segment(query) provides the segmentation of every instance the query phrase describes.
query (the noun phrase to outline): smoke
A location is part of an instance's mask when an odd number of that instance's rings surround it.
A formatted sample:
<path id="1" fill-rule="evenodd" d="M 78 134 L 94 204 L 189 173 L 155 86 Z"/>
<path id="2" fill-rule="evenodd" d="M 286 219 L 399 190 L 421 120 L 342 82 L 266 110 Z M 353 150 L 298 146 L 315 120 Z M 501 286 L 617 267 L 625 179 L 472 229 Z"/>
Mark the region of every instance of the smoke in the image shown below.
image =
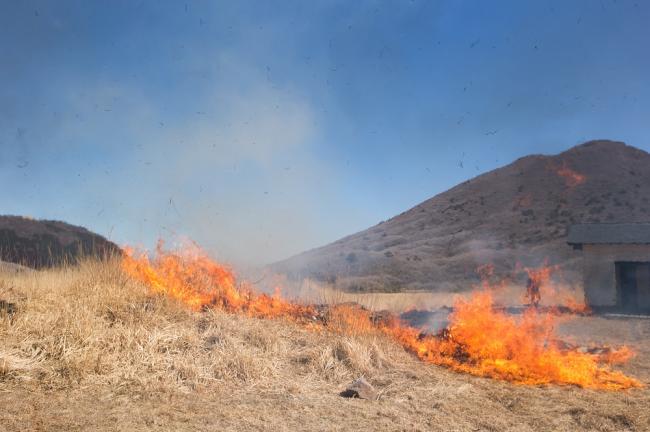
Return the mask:
<path id="1" fill-rule="evenodd" d="M 131 172 L 139 174 L 113 191 L 113 199 L 135 194 L 138 204 L 131 206 L 132 212 L 147 216 L 147 224 L 164 231 L 157 234 L 162 236 L 180 234 L 190 236 L 223 258 L 240 263 L 257 264 L 286 256 L 308 246 L 314 228 L 309 225 L 309 212 L 317 207 L 314 199 L 323 188 L 322 179 L 335 178 L 324 165 L 316 163 L 312 153 L 311 141 L 316 133 L 311 106 L 301 99 L 265 86 L 258 86 L 242 94 L 216 94 L 214 104 L 197 113 L 195 118 L 182 124 L 166 126 L 165 132 L 139 130 L 143 144 L 136 152 L 137 158 L 129 161 Z"/>
<path id="2" fill-rule="evenodd" d="M 541 286 L 542 301 L 544 305 L 557 305 L 568 306 L 568 302 L 575 304 L 582 304 L 584 294 L 579 271 L 575 262 L 576 258 L 569 259 L 552 246 L 530 247 L 523 245 L 508 245 L 504 247 L 506 240 L 495 237 L 485 236 L 481 238 L 474 238 L 466 242 L 463 246 L 463 251 L 468 259 L 472 262 L 476 269 L 480 269 L 484 266 L 488 266 L 490 270 L 489 278 L 485 278 L 490 284 L 496 303 L 511 306 L 518 306 L 523 302 L 528 278 L 531 276 L 527 270 L 549 268 L 548 278 Z M 485 277 L 477 270 L 476 278 Z M 482 288 L 479 284 L 474 288 Z"/>
<path id="3" fill-rule="evenodd" d="M 238 264 L 257 265 L 279 259 L 326 241 L 333 236 L 331 227 L 319 227 L 313 222 L 324 206 L 320 197 L 331 192 L 336 184 L 336 171 L 316 157 L 318 132 L 314 110 L 296 88 L 274 86 L 245 65 L 222 59 L 218 68 L 229 76 L 238 76 L 238 85 L 213 79 L 201 98 L 183 113 L 166 108 L 139 88 L 124 84 L 103 82 L 79 83 L 66 89 L 62 98 L 58 121 L 49 125 L 47 134 L 40 129 L 16 132 L 22 144 L 3 151 L 3 165 L 25 174 L 28 180 L 14 191 L 16 213 L 29 213 L 36 217 L 62 219 L 94 229 L 118 242 L 152 247 L 157 238 L 191 237 L 219 258 Z"/>

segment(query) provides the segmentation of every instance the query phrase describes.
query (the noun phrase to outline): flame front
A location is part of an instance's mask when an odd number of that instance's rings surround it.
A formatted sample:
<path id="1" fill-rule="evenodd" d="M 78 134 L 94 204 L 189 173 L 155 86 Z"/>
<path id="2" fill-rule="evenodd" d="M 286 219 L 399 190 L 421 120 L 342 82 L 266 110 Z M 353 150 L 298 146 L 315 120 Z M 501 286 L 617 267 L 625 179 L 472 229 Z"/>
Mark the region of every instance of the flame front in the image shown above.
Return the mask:
<path id="1" fill-rule="evenodd" d="M 578 185 L 583 184 L 586 180 L 586 176 L 577 172 L 569 167 L 564 160 L 561 167 L 553 167 L 552 169 L 556 174 L 564 179 L 567 187 L 572 188 Z"/>
<path id="2" fill-rule="evenodd" d="M 240 312 L 256 317 L 275 317 L 279 316 L 302 317 L 313 316 L 313 307 L 301 305 L 284 300 L 278 295 L 256 294 L 248 283 L 237 283 L 234 272 L 228 267 L 214 261 L 197 246 L 188 246 L 178 253 L 166 252 L 163 248 L 163 243 L 159 242 L 154 260 L 150 260 L 145 253 L 136 254 L 132 248 L 125 248 L 122 266 L 126 273 L 150 287 L 153 292 L 165 295 L 180 301 L 194 310 L 199 310 L 209 307 L 215 307 L 231 312 Z"/>
<path id="3" fill-rule="evenodd" d="M 424 334 L 419 330 L 404 324 L 395 315 L 385 315 L 379 320 L 370 312 L 358 306 L 345 305 L 330 307 L 326 317 L 321 316 L 317 306 L 301 305 L 284 299 L 277 295 L 256 294 L 248 283 L 238 283 L 232 269 L 211 260 L 199 247 L 190 247 L 180 252 L 165 252 L 160 242 L 155 258 L 151 260 L 144 254 L 137 254 L 131 249 L 124 250 L 123 267 L 126 273 L 147 285 L 154 292 L 177 299 L 195 310 L 213 307 L 233 313 L 241 313 L 260 318 L 284 317 L 312 327 L 316 321 L 320 327 L 339 332 L 382 333 L 390 337 L 424 361 L 449 368 L 456 371 L 523 384 L 571 384 L 587 388 L 617 390 L 643 386 L 638 381 L 610 368 L 610 364 L 625 362 L 634 354 L 627 346 L 617 350 L 599 348 L 593 352 L 585 352 L 560 341 L 555 334 L 555 316 L 529 307 L 518 319 L 495 308 L 491 293 L 485 288 L 475 293 L 467 300 L 458 299 L 449 318 L 450 325 L 439 335 Z"/>
<path id="4" fill-rule="evenodd" d="M 402 345 L 423 360 L 459 371 L 481 376 L 500 379 L 522 384 L 572 384 L 587 388 L 617 390 L 642 386 L 638 381 L 610 368 L 608 364 L 619 363 L 630 358 L 632 351 L 626 347 L 616 350 L 604 350 L 607 354 L 601 355 L 582 352 L 575 348 L 566 348 L 557 338 L 554 331 L 555 316 L 551 314 L 541 314 L 533 309 L 528 309 L 519 320 L 494 308 L 491 294 L 485 290 L 473 294 L 469 300 L 458 300 L 450 317 L 450 326 L 442 333 L 442 337 L 430 336 L 422 337 L 417 330 L 410 328 L 387 329 Z"/>

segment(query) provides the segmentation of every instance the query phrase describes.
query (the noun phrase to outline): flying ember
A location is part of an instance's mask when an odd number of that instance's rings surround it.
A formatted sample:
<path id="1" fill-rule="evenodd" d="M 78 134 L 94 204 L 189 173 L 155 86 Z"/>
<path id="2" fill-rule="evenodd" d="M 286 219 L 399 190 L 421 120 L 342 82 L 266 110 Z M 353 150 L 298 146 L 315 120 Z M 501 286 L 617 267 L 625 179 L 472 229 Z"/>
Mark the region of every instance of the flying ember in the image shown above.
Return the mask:
<path id="1" fill-rule="evenodd" d="M 311 328 L 315 326 L 335 332 L 370 333 L 383 334 L 391 338 L 423 361 L 474 375 L 532 385 L 548 384 L 571 385 L 594 389 L 617 390 L 643 386 L 639 381 L 611 368 L 612 364 L 624 362 L 633 356 L 633 352 L 625 346 L 618 349 L 603 347 L 592 350 L 584 350 L 561 341 L 555 332 L 556 316 L 549 312 L 544 313 L 533 307 L 527 308 L 520 317 L 515 317 L 495 307 L 489 287 L 486 283 L 468 299 L 458 299 L 449 318 L 449 325 L 439 334 L 427 334 L 402 322 L 396 315 L 384 314 L 380 317 L 361 307 L 348 305 L 331 306 L 325 313 L 322 307 L 314 305 L 304 305 L 284 299 L 277 293 L 272 296 L 256 293 L 251 284 L 238 281 L 231 269 L 210 259 L 198 246 L 190 246 L 178 251 L 166 251 L 160 242 L 154 257 L 150 259 L 145 253 L 137 253 L 132 249 L 126 248 L 122 265 L 127 274 L 149 287 L 152 292 L 173 298 L 198 311 L 208 308 L 217 308 L 232 313 L 240 313 L 259 318 L 286 318 Z M 530 273 L 532 278 L 547 277 L 547 270 Z"/>

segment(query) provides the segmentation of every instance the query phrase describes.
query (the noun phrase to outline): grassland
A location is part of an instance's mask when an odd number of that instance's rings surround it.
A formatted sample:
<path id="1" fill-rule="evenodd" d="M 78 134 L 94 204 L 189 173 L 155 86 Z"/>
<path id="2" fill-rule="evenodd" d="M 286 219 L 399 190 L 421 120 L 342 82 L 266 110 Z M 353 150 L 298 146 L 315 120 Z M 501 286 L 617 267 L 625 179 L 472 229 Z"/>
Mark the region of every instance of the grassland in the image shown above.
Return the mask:
<path id="1" fill-rule="evenodd" d="M 215 311 L 193 312 L 165 298 L 151 296 L 145 287 L 128 279 L 115 263 L 86 262 L 79 266 L 27 273 L 0 273 L 0 299 L 15 304 L 14 312 L 0 311 L 0 428 L 7 431 L 56 430 L 356 430 L 537 431 L 544 430 L 579 431 L 650 431 L 650 392 L 647 388 L 620 392 L 593 391 L 572 387 L 526 387 L 456 373 L 420 362 L 384 337 L 314 331 L 284 320 L 262 320 Z M 581 341 L 593 340 L 613 344 L 630 343 L 640 354 L 621 369 L 650 384 L 650 320 L 610 320 L 598 317 L 583 317 L 563 324 L 562 331 Z M 347 384 L 362 375 L 380 391 L 378 400 L 343 399 L 339 394 Z M 369 306 L 382 307 L 385 298 L 365 298 Z M 391 299 L 392 304 L 413 302 L 413 298 Z M 330 301 L 340 301 L 332 293 Z"/>

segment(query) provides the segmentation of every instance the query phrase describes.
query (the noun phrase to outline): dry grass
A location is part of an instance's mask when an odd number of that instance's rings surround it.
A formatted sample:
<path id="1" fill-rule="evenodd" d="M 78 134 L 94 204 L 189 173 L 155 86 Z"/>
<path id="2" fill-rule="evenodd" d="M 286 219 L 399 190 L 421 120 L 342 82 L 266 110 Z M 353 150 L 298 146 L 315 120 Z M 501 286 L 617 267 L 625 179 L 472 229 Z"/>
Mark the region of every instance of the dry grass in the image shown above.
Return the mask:
<path id="1" fill-rule="evenodd" d="M 416 292 L 382 293 L 378 292 L 368 293 L 354 293 L 346 292 L 326 287 L 320 287 L 317 294 L 313 298 L 315 302 L 321 302 L 327 304 L 335 304 L 349 302 L 357 303 L 370 310 L 376 311 L 387 310 L 395 313 L 399 313 L 414 309 L 421 310 L 428 310 L 453 305 L 455 299 L 459 296 L 467 297 L 470 293 L 424 292 Z"/>
<path id="2" fill-rule="evenodd" d="M 370 310 L 377 311 L 387 310 L 391 312 L 398 313 L 413 309 L 428 310 L 453 305 L 455 299 L 459 296 L 469 297 L 469 292 L 460 293 L 440 292 L 405 291 L 397 293 L 373 292 L 347 292 L 336 288 L 330 284 L 322 283 L 310 279 L 306 279 L 298 282 L 283 280 L 281 285 L 284 289 L 283 295 L 294 297 L 296 301 L 315 304 L 338 304 L 351 302 L 356 303 Z"/>
<path id="3" fill-rule="evenodd" d="M 377 311 L 387 310 L 394 313 L 400 313 L 410 310 L 429 310 L 453 306 L 457 298 L 468 299 L 473 291 L 455 292 L 439 292 L 405 291 L 395 293 L 373 292 L 347 292 L 336 289 L 331 286 L 306 279 L 298 283 L 288 291 L 297 293 L 297 299 L 311 303 L 336 304 L 348 302 L 357 303 L 370 310 Z M 524 300 L 525 287 L 520 285 L 511 284 L 496 288 L 492 286 L 495 304 L 507 306 L 520 306 Z M 553 288 L 562 290 L 555 293 L 543 293 L 542 305 L 561 305 L 566 302 L 562 295 L 569 295 L 577 300 L 584 298 L 581 288 L 557 284 Z"/>
<path id="4" fill-rule="evenodd" d="M 3 430 L 322 430 L 508 430 L 515 431 L 538 430 L 650 430 L 650 394 L 647 389 L 618 393 L 587 391 L 571 387 L 524 387 L 454 373 L 419 362 L 390 341 L 378 336 L 358 336 L 310 330 L 283 320 L 266 321 L 214 311 L 196 313 L 165 299 L 150 296 L 144 287 L 127 279 L 116 264 L 84 263 L 79 267 L 28 273 L 0 273 L 0 300 L 14 302 L 17 310 L 11 315 L 0 311 L 0 424 Z M 626 322 L 588 318 L 573 325 L 581 337 L 593 337 L 586 329 L 592 326 L 618 340 L 630 325 L 634 336 L 647 340 L 650 335 L 650 321 Z M 337 395 L 351 380 L 364 375 L 379 391 L 379 401 L 345 400 Z M 650 353 L 644 345 L 639 356 L 625 369 L 647 383 L 650 378 Z"/>

